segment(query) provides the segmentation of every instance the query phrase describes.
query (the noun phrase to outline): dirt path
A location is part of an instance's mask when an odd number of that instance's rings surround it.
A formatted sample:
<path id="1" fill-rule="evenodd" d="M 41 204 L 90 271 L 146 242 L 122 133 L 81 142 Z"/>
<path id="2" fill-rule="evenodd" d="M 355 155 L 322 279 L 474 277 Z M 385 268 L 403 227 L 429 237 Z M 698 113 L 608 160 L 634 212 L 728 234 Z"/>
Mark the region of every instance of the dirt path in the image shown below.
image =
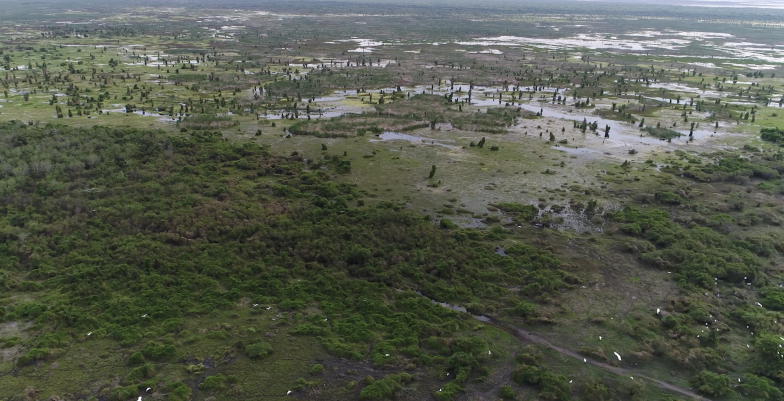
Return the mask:
<path id="1" fill-rule="evenodd" d="M 532 343 L 544 346 L 562 354 L 582 361 L 584 357 L 576 352 L 553 344 L 541 337 L 502 321 L 489 317 L 483 316 L 480 320 L 486 323 L 494 326 L 511 334 L 522 342 Z M 658 387 L 680 395 L 689 397 L 694 400 L 707 401 L 711 400 L 686 389 L 671 384 L 664 381 L 648 377 L 639 373 L 634 373 L 622 368 L 613 366 L 587 358 L 585 359 L 587 363 L 606 371 L 621 376 L 632 377 L 646 381 Z"/>

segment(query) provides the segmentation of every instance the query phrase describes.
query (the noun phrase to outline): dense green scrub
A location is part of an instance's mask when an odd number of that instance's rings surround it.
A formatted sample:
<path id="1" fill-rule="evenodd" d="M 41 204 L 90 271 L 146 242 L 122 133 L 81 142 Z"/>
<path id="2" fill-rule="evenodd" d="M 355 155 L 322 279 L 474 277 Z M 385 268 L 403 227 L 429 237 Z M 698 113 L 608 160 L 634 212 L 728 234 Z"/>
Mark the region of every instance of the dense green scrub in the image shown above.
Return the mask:
<path id="1" fill-rule="evenodd" d="M 781 381 L 784 370 L 781 332 L 784 303 L 777 270 L 766 267 L 767 259 L 784 250 L 777 236 L 748 235 L 741 238 L 723 233 L 725 225 L 735 220 L 727 214 L 715 214 L 709 219 L 696 219 L 685 225 L 678 223 L 664 209 L 627 207 L 623 210 L 608 214 L 608 218 L 616 222 L 619 231 L 635 239 L 623 241 L 623 249 L 637 256 L 644 263 L 668 271 L 682 289 L 682 295 L 669 301 L 661 313 L 658 309 L 654 317 L 636 316 L 637 323 L 628 328 L 628 335 L 638 341 L 641 353 L 667 358 L 685 371 L 698 372 L 691 380 L 700 393 L 712 396 L 721 396 L 732 392 L 727 373 L 742 374 L 736 391 L 755 399 L 778 399 L 780 393 L 773 381 Z M 658 204 L 685 207 L 690 202 L 673 192 L 659 191 L 652 197 Z M 743 340 L 748 353 L 739 353 Z"/>
<path id="2" fill-rule="evenodd" d="M 646 241 L 636 243 L 635 251 L 640 253 L 640 258 L 647 263 L 673 271 L 676 280 L 684 287 L 696 286 L 711 290 L 719 279 L 735 283 L 745 280 L 753 281 L 759 272 L 761 263 L 752 251 L 762 252 L 759 248 L 764 245 L 755 243 L 754 239 L 733 241 L 710 228 L 697 226 L 690 228 L 684 228 L 670 219 L 666 212 L 659 210 L 640 211 L 633 208 L 629 208 L 614 214 L 613 218 L 623 223 L 619 229 L 629 234 L 641 236 Z"/>
<path id="3" fill-rule="evenodd" d="M 761 139 L 771 142 L 775 143 L 780 144 L 784 141 L 784 131 L 776 128 L 765 128 L 761 130 Z"/>
<path id="4" fill-rule="evenodd" d="M 17 368 L 53 360 L 79 338 L 110 339 L 131 353 L 124 378 L 109 392 L 115 400 L 135 397 L 138 389 L 156 382 L 157 363 L 179 360 L 189 347 L 177 336 L 186 321 L 243 305 L 259 309 L 272 306 L 293 316 L 291 334 L 317 337 L 330 354 L 350 359 L 370 358 L 375 366 L 397 366 L 406 361 L 455 371 L 457 379 L 437 398 L 448 399 L 461 392 L 464 380 L 490 357 L 486 340 L 459 334 L 475 324 L 468 317 L 435 305 L 409 288 L 435 299 L 467 305 L 477 312 L 535 315 L 535 307 L 524 299 L 556 292 L 579 280 L 558 269 L 559 263 L 550 252 L 521 245 L 507 250 L 508 256 L 497 255 L 489 242 L 503 238 L 506 230 L 449 231 L 392 203 L 364 204 L 357 187 L 331 182 L 321 163 L 294 157 L 273 156 L 256 144 L 235 145 L 210 132 L 177 137 L 156 132 L 102 128 L 77 129 L 51 125 L 37 128 L 14 122 L 0 126 L 2 161 L 0 168 L 0 285 L 4 290 L 0 303 L 2 321 L 32 321 L 31 336 L 14 345 L 22 347 Z M 410 378 L 395 375 L 361 391 L 369 400 L 392 392 Z M 273 350 L 259 337 L 234 346 L 250 359 L 263 359 Z M 210 375 L 197 388 L 219 389 L 231 386 L 231 377 L 220 380 Z M 183 394 L 189 391 L 181 385 L 168 383 L 166 394 Z M 522 287 L 521 296 L 509 287 Z"/>

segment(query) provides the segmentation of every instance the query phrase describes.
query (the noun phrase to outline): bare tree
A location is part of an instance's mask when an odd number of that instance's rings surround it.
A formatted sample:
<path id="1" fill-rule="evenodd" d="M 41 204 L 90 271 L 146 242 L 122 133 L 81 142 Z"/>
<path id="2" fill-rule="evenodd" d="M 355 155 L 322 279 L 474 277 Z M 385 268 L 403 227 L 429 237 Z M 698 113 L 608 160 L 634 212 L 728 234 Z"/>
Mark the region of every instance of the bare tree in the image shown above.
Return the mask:
<path id="1" fill-rule="evenodd" d="M 50 160 L 38 160 L 30 163 L 29 168 L 30 166 L 30 172 L 31 176 L 38 178 L 44 177 L 50 172 L 52 168 L 52 164 Z"/>
<path id="2" fill-rule="evenodd" d="M 98 156 L 94 154 L 90 154 L 85 158 L 85 162 L 88 167 L 90 168 L 94 168 L 94 167 L 100 159 L 99 156 Z"/>

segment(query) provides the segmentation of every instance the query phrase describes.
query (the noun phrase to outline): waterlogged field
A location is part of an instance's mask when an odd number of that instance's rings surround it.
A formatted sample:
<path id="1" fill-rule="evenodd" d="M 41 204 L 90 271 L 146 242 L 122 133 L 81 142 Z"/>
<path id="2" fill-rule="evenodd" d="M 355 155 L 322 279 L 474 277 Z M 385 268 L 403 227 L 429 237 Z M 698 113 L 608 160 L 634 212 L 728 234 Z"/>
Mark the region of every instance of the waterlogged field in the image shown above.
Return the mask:
<path id="1" fill-rule="evenodd" d="M 238 400 L 283 399 L 526 400 L 781 399 L 784 376 L 784 318 L 782 145 L 784 141 L 784 16 L 779 9 L 586 5 L 454 7 L 447 15 L 438 7 L 304 4 L 230 9 L 192 8 L 11 6 L 0 22 L 0 313 L 0 400 Z"/>

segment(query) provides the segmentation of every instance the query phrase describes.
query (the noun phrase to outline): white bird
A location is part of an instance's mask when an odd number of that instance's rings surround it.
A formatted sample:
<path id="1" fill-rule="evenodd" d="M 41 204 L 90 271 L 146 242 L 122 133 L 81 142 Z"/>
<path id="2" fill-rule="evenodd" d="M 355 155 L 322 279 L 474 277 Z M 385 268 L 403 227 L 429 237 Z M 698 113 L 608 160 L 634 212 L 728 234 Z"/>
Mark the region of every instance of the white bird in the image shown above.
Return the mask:
<path id="1" fill-rule="evenodd" d="M 142 401 L 142 397 L 140 395 L 137 400 L 138 401 Z"/>
<path id="2" fill-rule="evenodd" d="M 389 357 L 391 355 L 389 354 L 385 354 L 386 357 Z"/>
<path id="3" fill-rule="evenodd" d="M 761 303 L 757 302 L 755 302 L 758 306 L 762 307 Z"/>
<path id="4" fill-rule="evenodd" d="M 621 356 L 616 352 L 614 352 L 615 356 L 617 357 L 620 362 L 621 360 Z"/>
<path id="5" fill-rule="evenodd" d="M 738 380 L 739 384 L 741 381 L 741 380 L 739 377 Z"/>
<path id="6" fill-rule="evenodd" d="M 92 333 L 92 332 L 90 332 L 86 334 L 88 335 L 86 336 L 90 336 Z"/>
<path id="7" fill-rule="evenodd" d="M 449 373 L 446 373 L 446 376 L 449 376 Z"/>
<path id="8" fill-rule="evenodd" d="M 326 322 L 328 319 L 325 318 L 324 321 Z"/>
<path id="9" fill-rule="evenodd" d="M 602 336 L 599 336 L 599 340 L 602 340 Z"/>
<path id="10" fill-rule="evenodd" d="M 489 355 L 491 355 L 491 351 L 489 349 L 488 354 Z"/>
<path id="11" fill-rule="evenodd" d="M 287 396 L 291 394 L 293 392 L 290 390 L 289 391 L 288 390 L 286 394 Z"/>
<path id="12" fill-rule="evenodd" d="M 272 307 L 267 307 L 266 310 L 270 310 L 271 308 Z"/>
<path id="13" fill-rule="evenodd" d="M 253 304 L 253 307 L 257 307 L 259 305 L 257 304 Z"/>
<path id="14" fill-rule="evenodd" d="M 573 381 L 574 380 L 570 380 L 569 383 L 571 384 Z"/>
<path id="15" fill-rule="evenodd" d="M 584 359 L 584 363 L 587 363 L 587 359 L 585 357 Z"/>
<path id="16" fill-rule="evenodd" d="M 656 313 L 657 315 L 660 314 L 660 308 L 657 308 Z"/>
<path id="17" fill-rule="evenodd" d="M 634 380 L 634 378 L 630 376 L 631 379 Z"/>
<path id="18" fill-rule="evenodd" d="M 152 389 L 148 387 L 146 390 L 146 392 L 150 392 Z"/>
<path id="19" fill-rule="evenodd" d="M 145 314 L 140 317 L 144 318 L 147 317 L 147 314 Z"/>

